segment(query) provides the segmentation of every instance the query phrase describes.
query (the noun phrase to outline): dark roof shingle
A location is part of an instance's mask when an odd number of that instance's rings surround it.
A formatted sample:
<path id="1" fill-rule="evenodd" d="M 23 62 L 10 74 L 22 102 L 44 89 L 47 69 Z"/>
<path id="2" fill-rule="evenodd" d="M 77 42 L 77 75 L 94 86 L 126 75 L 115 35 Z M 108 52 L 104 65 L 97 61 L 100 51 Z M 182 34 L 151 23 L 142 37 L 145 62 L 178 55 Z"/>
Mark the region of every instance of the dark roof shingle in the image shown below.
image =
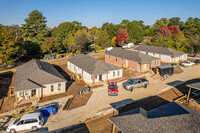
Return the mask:
<path id="1" fill-rule="evenodd" d="M 156 53 L 160 54 L 167 55 L 174 57 L 180 56 L 184 54 L 185 54 L 185 53 L 169 48 L 165 47 L 153 46 L 145 45 L 141 45 L 137 47 L 133 50 L 142 51 Z"/>
<path id="2" fill-rule="evenodd" d="M 135 132 L 148 133 L 152 133 L 156 132 L 163 133 L 190 132 L 200 132 L 200 127 L 199 125 L 200 121 L 200 117 L 192 113 L 190 113 L 177 104 L 173 102 L 172 103 L 166 104 L 164 105 L 149 111 L 147 111 L 147 117 L 140 113 L 138 109 L 134 109 L 133 111 L 129 111 L 129 113 L 124 113 L 120 115 L 109 118 L 110 121 L 117 126 L 121 132 L 126 133 Z M 133 114 L 130 113 L 133 112 Z"/>
<path id="3" fill-rule="evenodd" d="M 105 54 L 121 58 L 133 61 L 140 63 L 150 63 L 154 60 L 159 60 L 161 59 L 148 55 L 144 54 L 139 52 L 127 50 L 118 48 L 113 48 L 112 50 L 108 51 L 105 52 Z"/>
<path id="4" fill-rule="evenodd" d="M 30 61 L 18 67 L 17 66 L 15 81 L 14 89 L 15 93 L 17 91 L 27 90 L 42 87 L 43 85 L 60 82 L 65 82 L 66 80 L 52 65 L 46 62 L 41 61 L 34 59 Z"/>
<path id="5" fill-rule="evenodd" d="M 97 59 L 91 57 L 86 55 L 80 54 L 79 54 L 67 60 L 70 62 L 80 68 L 92 75 L 99 74 L 103 74 L 108 72 L 109 71 L 123 69 L 119 67 L 113 65 Z"/>

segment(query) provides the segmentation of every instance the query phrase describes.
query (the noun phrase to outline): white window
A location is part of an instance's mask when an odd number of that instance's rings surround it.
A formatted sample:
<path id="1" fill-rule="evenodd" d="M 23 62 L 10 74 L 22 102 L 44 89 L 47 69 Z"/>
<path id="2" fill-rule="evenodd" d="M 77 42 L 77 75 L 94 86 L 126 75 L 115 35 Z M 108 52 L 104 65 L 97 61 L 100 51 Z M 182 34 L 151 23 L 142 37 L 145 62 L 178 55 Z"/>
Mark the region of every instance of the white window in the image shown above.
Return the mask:
<path id="1" fill-rule="evenodd" d="M 51 85 L 51 92 L 55 91 L 54 90 L 54 85 Z"/>
<path id="2" fill-rule="evenodd" d="M 148 52 L 145 53 L 148 54 Z"/>
<path id="3" fill-rule="evenodd" d="M 24 96 L 24 92 L 22 91 L 20 91 L 19 94 L 19 96 Z"/>
<path id="4" fill-rule="evenodd" d="M 58 83 L 58 90 L 61 90 L 61 83 Z"/>
<path id="5" fill-rule="evenodd" d="M 113 77 L 115 77 L 115 72 L 113 72 Z"/>
<path id="6" fill-rule="evenodd" d="M 27 90 L 25 91 L 25 95 L 28 95 L 29 94 Z"/>
<path id="7" fill-rule="evenodd" d="M 152 54 L 155 55 L 155 53 Z"/>
<path id="8" fill-rule="evenodd" d="M 118 77 L 120 75 L 120 71 L 118 71 Z"/>

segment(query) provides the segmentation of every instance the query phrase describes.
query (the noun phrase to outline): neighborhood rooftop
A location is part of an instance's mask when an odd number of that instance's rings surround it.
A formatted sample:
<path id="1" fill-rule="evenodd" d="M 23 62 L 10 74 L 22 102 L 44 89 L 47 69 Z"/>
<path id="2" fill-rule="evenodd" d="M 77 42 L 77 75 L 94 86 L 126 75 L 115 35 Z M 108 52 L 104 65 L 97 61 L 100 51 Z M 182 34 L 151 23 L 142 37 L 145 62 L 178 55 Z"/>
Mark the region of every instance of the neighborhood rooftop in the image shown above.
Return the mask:
<path id="1" fill-rule="evenodd" d="M 176 103 L 172 102 L 159 107 L 149 111 L 144 111 L 146 110 L 137 108 L 124 113 L 110 118 L 109 119 L 120 131 L 124 133 L 135 132 L 142 132 L 146 133 L 153 132 L 151 133 L 157 132 L 161 132 L 166 133 L 171 132 L 169 133 L 182 132 L 200 132 L 200 126 L 199 128 L 200 119 L 199 115 L 200 114 L 196 115 L 196 112 L 190 110 L 185 110 L 186 107 L 182 107 Z"/>
<path id="2" fill-rule="evenodd" d="M 122 69 L 122 68 L 115 66 L 105 62 L 91 57 L 86 55 L 80 54 L 79 54 L 67 60 L 70 62 L 80 68 L 92 75 L 101 74 L 107 73 L 109 71 L 115 70 Z"/>
<path id="3" fill-rule="evenodd" d="M 187 87 L 190 87 L 195 89 L 200 90 L 200 82 L 195 82 L 197 83 L 188 84 Z"/>
<path id="4" fill-rule="evenodd" d="M 184 54 L 185 53 L 169 48 L 165 47 L 153 46 L 145 45 L 141 45 L 137 47 L 133 50 L 142 51 L 154 53 L 160 54 L 167 55 L 174 57 L 180 56 Z"/>
<path id="5" fill-rule="evenodd" d="M 159 60 L 159 58 L 153 57 L 149 55 L 144 54 L 139 52 L 127 50 L 118 48 L 113 48 L 112 50 L 108 51 L 105 52 L 105 54 L 121 58 L 133 61 L 140 63 L 149 63 L 153 61 L 154 60 Z"/>
<path id="6" fill-rule="evenodd" d="M 40 87 L 41 87 L 44 85 L 53 83 L 62 82 L 66 81 L 64 77 L 50 64 L 46 62 L 41 61 L 34 59 L 24 64 L 23 65 L 18 67 L 16 71 L 16 75 L 14 89 L 15 92 L 18 91 L 34 89 Z"/>

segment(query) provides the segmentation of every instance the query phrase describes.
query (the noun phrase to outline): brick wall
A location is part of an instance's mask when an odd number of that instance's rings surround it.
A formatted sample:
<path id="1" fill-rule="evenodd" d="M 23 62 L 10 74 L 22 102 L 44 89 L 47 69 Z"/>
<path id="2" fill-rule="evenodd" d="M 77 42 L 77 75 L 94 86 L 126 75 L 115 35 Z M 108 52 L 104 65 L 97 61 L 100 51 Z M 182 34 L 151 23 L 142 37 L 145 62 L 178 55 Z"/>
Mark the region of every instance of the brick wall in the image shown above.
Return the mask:
<path id="1" fill-rule="evenodd" d="M 151 68 L 156 68 L 156 66 L 160 66 L 160 60 L 155 60 L 154 61 L 152 61 L 151 66 Z M 156 65 L 155 62 L 155 61 L 156 61 Z"/>
<path id="2" fill-rule="evenodd" d="M 136 62 L 132 61 L 128 61 L 128 68 L 134 71 L 140 71 L 139 66 L 140 65 Z"/>
<path id="3" fill-rule="evenodd" d="M 126 64 L 126 60 L 124 59 L 120 59 L 122 58 L 117 57 L 117 61 L 116 62 L 116 57 L 112 56 L 111 55 L 109 59 L 109 55 L 105 55 L 105 61 L 108 63 L 113 64 L 117 66 L 122 67 L 123 64 Z"/>

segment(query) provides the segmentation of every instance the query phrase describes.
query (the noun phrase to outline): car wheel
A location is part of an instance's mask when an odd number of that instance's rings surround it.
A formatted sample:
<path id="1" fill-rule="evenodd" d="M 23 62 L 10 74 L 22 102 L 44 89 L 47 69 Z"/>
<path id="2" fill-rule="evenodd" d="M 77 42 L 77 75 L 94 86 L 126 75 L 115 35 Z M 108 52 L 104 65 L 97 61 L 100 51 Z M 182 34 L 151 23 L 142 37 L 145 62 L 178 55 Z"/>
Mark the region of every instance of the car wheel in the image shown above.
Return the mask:
<path id="1" fill-rule="evenodd" d="M 129 90 L 132 92 L 133 91 L 133 87 L 132 86 Z"/>
<path id="2" fill-rule="evenodd" d="M 32 129 L 34 131 L 35 131 L 39 128 L 37 126 L 33 126 Z"/>
<path id="3" fill-rule="evenodd" d="M 11 133 L 16 133 L 15 129 L 11 129 L 10 132 Z"/>
<path id="4" fill-rule="evenodd" d="M 147 88 L 147 84 L 146 85 L 145 83 L 144 88 Z"/>

